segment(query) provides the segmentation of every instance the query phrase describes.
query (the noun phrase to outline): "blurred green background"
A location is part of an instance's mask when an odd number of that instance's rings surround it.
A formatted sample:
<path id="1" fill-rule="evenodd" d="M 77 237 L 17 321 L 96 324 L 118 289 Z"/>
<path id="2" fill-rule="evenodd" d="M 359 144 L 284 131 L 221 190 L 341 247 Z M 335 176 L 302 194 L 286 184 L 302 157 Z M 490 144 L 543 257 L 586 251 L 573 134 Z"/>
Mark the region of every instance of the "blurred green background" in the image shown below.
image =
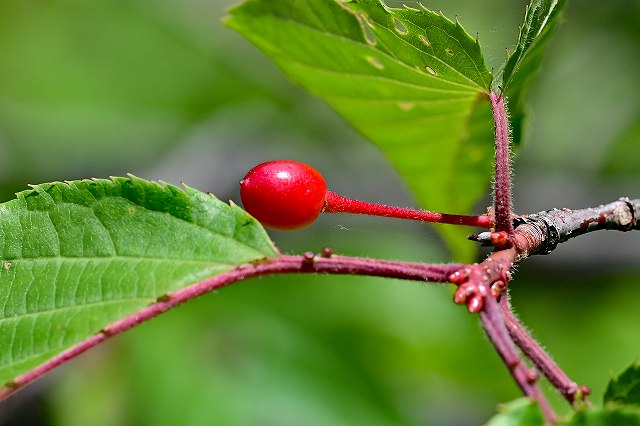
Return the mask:
<path id="1" fill-rule="evenodd" d="M 518 397 L 519 392 L 482 333 L 476 318 L 451 302 L 451 288 L 371 278 L 286 276 L 251 280 L 187 304 L 104 344 L 0 403 L 0 424 L 85 425 L 288 425 L 390 424 L 476 425 L 488 420 L 498 403 Z M 411 206 L 414 201 L 382 156 L 323 104 L 290 84 L 259 52 L 220 22 L 230 1 L 198 0 L 4 0 L 0 5 L 0 196 L 6 201 L 29 183 L 128 174 L 177 183 L 182 182 L 238 202 L 237 182 L 254 164 L 277 157 L 308 162 L 322 171 L 335 191 L 372 201 Z M 639 197 L 640 157 L 640 1 L 572 1 L 532 91 L 527 143 L 515 156 L 515 208 L 520 213 L 558 207 L 579 208 L 611 201 L 621 196 Z M 600 232 L 563 245 L 550 256 L 530 259 L 521 266 L 512 287 L 512 299 L 522 319 L 572 378 L 593 388 L 595 402 L 599 402 L 609 377 L 640 357 L 638 301 L 640 297 L 640 237 L 635 233 Z M 298 253 L 331 245 L 338 253 L 414 261 L 441 262 L 449 260 L 447 250 L 429 226 L 382 219 L 329 216 L 300 233 L 270 233 L 283 252 Z M 477 2 L 442 0 L 425 4 L 459 20 L 472 35 L 478 33 L 488 63 L 496 69 L 504 59 L 504 49 L 513 46 L 526 2 L 509 0 Z M 561 413 L 569 408 L 544 384 Z M 478 204 L 478 213 L 489 203 L 489 197 Z"/>

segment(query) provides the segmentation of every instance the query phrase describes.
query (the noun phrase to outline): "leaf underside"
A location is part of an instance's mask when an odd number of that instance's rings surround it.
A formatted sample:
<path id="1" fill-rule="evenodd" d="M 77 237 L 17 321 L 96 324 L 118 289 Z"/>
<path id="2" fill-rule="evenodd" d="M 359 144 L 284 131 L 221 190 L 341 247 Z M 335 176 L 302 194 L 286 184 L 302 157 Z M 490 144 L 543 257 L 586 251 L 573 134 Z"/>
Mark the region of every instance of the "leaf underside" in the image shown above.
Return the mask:
<path id="1" fill-rule="evenodd" d="M 17 194 L 17 198 L 0 205 L 0 301 L 0 383 L 5 383 L 97 332 L 105 326 L 153 303 L 159 296 L 228 270 L 235 265 L 275 255 L 275 249 L 264 230 L 256 221 L 235 205 L 228 205 L 211 196 L 188 187 L 183 189 L 167 184 L 153 183 L 134 177 L 41 184 Z"/>
<path id="2" fill-rule="evenodd" d="M 487 95 L 493 78 L 486 67 L 477 41 L 468 35 L 459 24 L 424 8 L 388 8 L 376 0 L 351 1 L 343 3 L 330 0 L 275 1 L 265 0 L 250 0 L 230 10 L 227 24 L 242 34 L 273 60 L 295 82 L 324 100 L 357 129 L 380 148 L 416 195 L 418 202 L 427 209 L 459 213 L 469 212 L 479 197 L 486 193 L 490 179 L 493 150 L 493 122 Z M 458 257 L 468 256 L 473 247 L 464 238 L 469 230 L 448 227 L 445 235 Z"/>

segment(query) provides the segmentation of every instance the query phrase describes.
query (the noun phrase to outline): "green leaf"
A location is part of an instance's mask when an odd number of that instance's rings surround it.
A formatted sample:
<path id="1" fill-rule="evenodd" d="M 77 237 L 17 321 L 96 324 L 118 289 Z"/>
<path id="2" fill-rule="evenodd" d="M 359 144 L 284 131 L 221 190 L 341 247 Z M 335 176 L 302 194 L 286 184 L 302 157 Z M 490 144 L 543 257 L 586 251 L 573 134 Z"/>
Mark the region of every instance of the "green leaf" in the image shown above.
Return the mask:
<path id="1" fill-rule="evenodd" d="M 499 406 L 500 413 L 491 418 L 487 424 L 487 426 L 501 426 L 524 425 L 531 426 L 544 425 L 545 423 L 538 404 L 526 398 L 520 398 Z"/>
<path id="2" fill-rule="evenodd" d="M 324 100 L 381 149 L 414 192 L 420 204 L 427 209 L 459 213 L 467 212 L 486 191 L 491 174 L 493 146 L 493 121 L 487 97 L 492 77 L 485 66 L 478 42 L 467 34 L 459 24 L 424 8 L 388 8 L 376 0 L 362 0 L 343 3 L 331 0 L 274 1 L 266 0 L 249 0 L 231 10 L 226 24 L 242 34 L 273 60 L 295 82 Z M 467 230 L 449 229 L 446 234 L 451 242 L 467 235 Z M 452 248 L 460 256 L 475 248 L 465 242 Z"/>
<path id="3" fill-rule="evenodd" d="M 640 410 L 634 407 L 618 407 L 614 408 L 602 408 L 576 411 L 572 416 L 565 420 L 560 420 L 556 422 L 556 426 L 599 426 L 604 425 L 627 426 L 640 426 Z"/>
<path id="4" fill-rule="evenodd" d="M 494 84 L 503 88 L 509 101 L 510 118 L 514 143 L 519 143 L 522 138 L 522 129 L 525 112 L 525 100 L 528 89 L 540 65 L 544 51 L 560 19 L 561 13 L 566 4 L 566 0 L 532 0 L 526 10 L 524 22 L 520 28 L 519 37 L 515 49 L 509 56 L 503 68 L 498 74 Z"/>
<path id="5" fill-rule="evenodd" d="M 640 405 L 640 362 L 636 362 L 616 377 L 612 378 L 607 387 L 604 397 L 604 404 L 629 405 Z"/>
<path id="6" fill-rule="evenodd" d="M 17 194 L 17 198 L 0 205 L 0 246 L 2 263 L 0 271 L 0 382 L 4 383 L 97 332 L 106 325 L 149 305 L 159 296 L 228 270 L 236 265 L 275 255 L 275 249 L 261 226 L 237 206 L 226 204 L 209 195 L 188 187 L 181 189 L 171 185 L 153 183 L 134 177 L 41 184 Z"/>

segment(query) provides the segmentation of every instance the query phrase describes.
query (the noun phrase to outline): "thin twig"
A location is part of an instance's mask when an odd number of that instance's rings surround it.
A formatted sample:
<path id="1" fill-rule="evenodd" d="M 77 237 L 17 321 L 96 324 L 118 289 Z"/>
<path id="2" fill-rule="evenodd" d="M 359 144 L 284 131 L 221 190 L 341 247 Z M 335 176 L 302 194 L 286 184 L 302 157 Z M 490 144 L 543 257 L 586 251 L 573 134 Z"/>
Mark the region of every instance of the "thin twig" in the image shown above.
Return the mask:
<path id="1" fill-rule="evenodd" d="M 536 373 L 523 364 L 510 338 L 500 309 L 496 300 L 492 297 L 488 297 L 484 308 L 480 313 L 480 318 L 483 326 L 492 344 L 500 356 L 518 385 L 526 396 L 537 402 L 540 407 L 547 424 L 552 425 L 555 420 L 555 416 L 548 402 L 540 390 L 537 384 L 538 377 Z"/>
<path id="2" fill-rule="evenodd" d="M 575 400 L 577 396 L 583 396 L 584 392 L 588 388 L 581 388 L 573 381 L 563 371 L 531 336 L 525 329 L 515 316 L 511 308 L 507 295 L 501 297 L 500 306 L 507 329 L 512 340 L 521 350 L 534 364 L 537 368 L 561 394 L 571 405 Z"/>
<path id="3" fill-rule="evenodd" d="M 329 251 L 325 256 L 310 253 L 300 256 L 282 256 L 250 264 L 243 265 L 229 271 L 160 297 L 156 302 L 149 306 L 105 327 L 97 333 L 69 348 L 24 374 L 17 377 L 0 390 L 0 400 L 6 397 L 60 365 L 108 339 L 183 303 L 215 290 L 249 278 L 266 275 L 290 273 L 312 273 L 364 275 L 422 281 L 446 283 L 450 274 L 462 266 L 458 264 L 431 265 L 425 264 L 339 256 L 332 256 Z"/>
<path id="4" fill-rule="evenodd" d="M 495 231 L 504 231 L 511 235 L 513 231 L 511 205 L 511 179 L 510 156 L 510 144 L 508 120 L 504 96 L 502 94 L 491 92 L 489 96 L 492 108 L 494 120 L 495 146 L 494 208 L 495 220 Z"/>

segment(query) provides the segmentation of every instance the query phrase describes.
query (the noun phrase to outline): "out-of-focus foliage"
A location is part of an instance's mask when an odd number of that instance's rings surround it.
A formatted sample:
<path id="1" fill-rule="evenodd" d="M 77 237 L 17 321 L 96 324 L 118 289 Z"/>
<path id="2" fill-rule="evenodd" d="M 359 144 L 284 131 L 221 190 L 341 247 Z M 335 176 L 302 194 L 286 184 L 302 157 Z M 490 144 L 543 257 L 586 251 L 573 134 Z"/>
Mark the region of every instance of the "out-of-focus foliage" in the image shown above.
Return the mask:
<path id="1" fill-rule="evenodd" d="M 124 1 L 88 2 L 65 0 L 25 2 L 10 0 L 0 5 L 0 134 L 3 186 L 34 180 L 65 179 L 125 171 L 160 159 L 193 126 L 220 110 L 240 101 L 256 97 L 276 95 L 266 82 L 251 78 L 250 71 L 238 67 L 238 53 L 226 47 L 224 30 L 216 21 L 224 7 L 221 3 L 154 1 Z"/>
<path id="2" fill-rule="evenodd" d="M 475 318 L 452 303 L 449 289 L 382 279 L 295 276 L 248 281 L 183 306 L 95 349 L 1 404 L 0 415 L 23 423 L 37 412 L 46 424 L 316 424 L 480 424 L 491 417 L 497 404 L 521 395 L 482 334 Z M 382 156 L 317 100 L 295 88 L 259 52 L 219 22 L 230 3 L 212 0 L 105 0 L 101 2 L 7 0 L 0 5 L 0 180 L 5 200 L 32 182 L 133 173 L 142 177 L 180 182 L 237 200 L 237 181 L 255 164 L 273 158 L 293 158 L 311 163 L 325 174 L 333 190 L 368 200 L 408 205 L 413 201 Z M 583 207 L 638 194 L 638 167 L 621 179 L 602 183 L 597 173 L 618 137 L 640 117 L 637 45 L 640 38 L 639 2 L 570 1 L 564 21 L 548 47 L 539 80 L 531 87 L 532 118 L 525 127 L 529 138 L 515 159 L 515 209 L 521 212 L 557 207 Z M 611 371 L 620 371 L 640 354 L 640 340 L 635 329 L 640 285 L 637 257 L 640 247 L 636 233 L 603 233 L 564 244 L 552 256 L 530 259 L 520 267 L 511 292 L 521 318 L 574 379 L 592 387 L 596 404 L 601 400 Z M 297 234 L 272 233 L 273 239 L 284 252 L 301 252 L 331 245 L 340 253 L 422 261 L 446 261 L 448 256 L 430 227 L 387 220 L 330 216 Z M 443 0 L 425 4 L 459 20 L 472 35 L 478 33 L 486 61 L 496 67 L 504 60 L 504 48 L 513 48 L 526 3 L 501 0 L 478 2 Z M 550 392 L 561 414 L 570 409 Z"/>
<path id="3" fill-rule="evenodd" d="M 607 387 L 604 397 L 605 404 L 614 405 L 633 405 L 640 406 L 640 363 L 637 362 L 628 368 L 610 381 Z"/>
<path id="4" fill-rule="evenodd" d="M 637 178 L 638 172 L 638 164 L 640 164 L 640 129 L 640 117 L 637 117 L 628 129 L 623 130 L 618 139 L 617 138 L 609 151 L 608 155 L 603 163 L 602 171 L 604 176 L 610 178 L 625 178 L 632 179 Z"/>

